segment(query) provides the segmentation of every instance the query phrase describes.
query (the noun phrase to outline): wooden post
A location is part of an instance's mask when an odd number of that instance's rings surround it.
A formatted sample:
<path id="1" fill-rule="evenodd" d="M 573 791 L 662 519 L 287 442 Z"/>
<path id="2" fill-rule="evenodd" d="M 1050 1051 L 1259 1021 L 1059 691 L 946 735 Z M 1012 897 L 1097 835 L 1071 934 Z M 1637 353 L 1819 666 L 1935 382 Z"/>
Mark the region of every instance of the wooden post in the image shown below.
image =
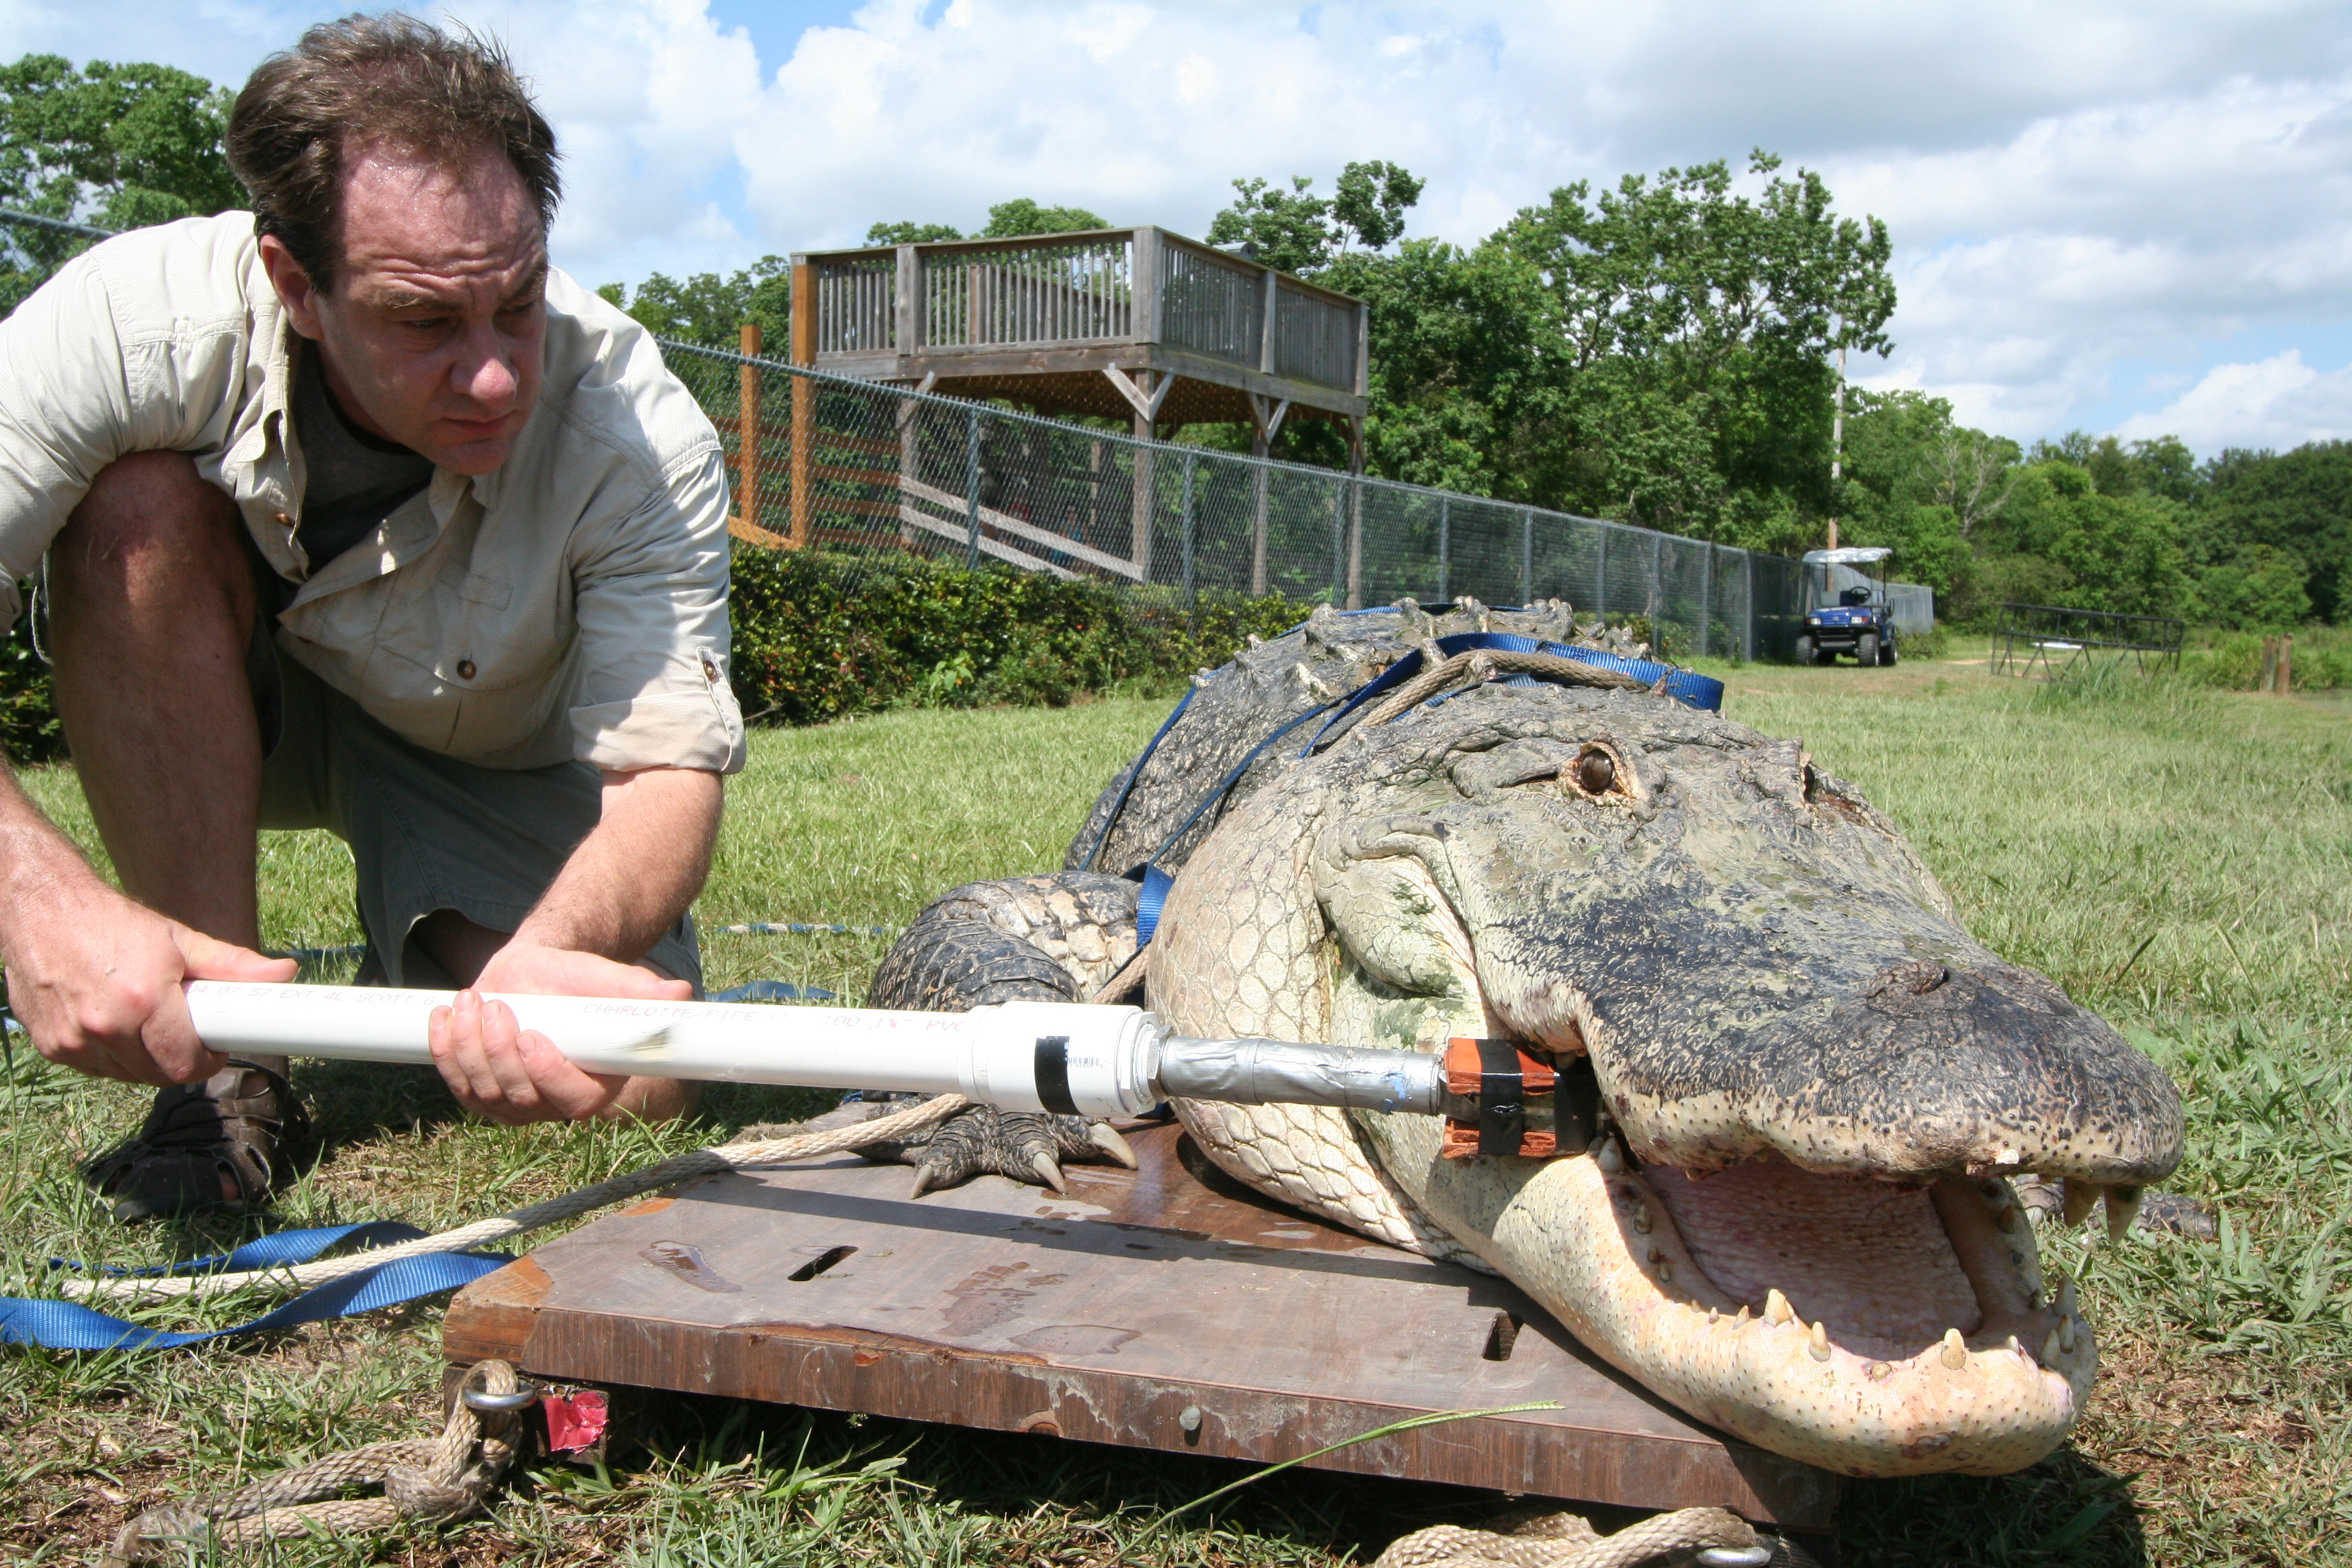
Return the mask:
<path id="1" fill-rule="evenodd" d="M 793 383 L 790 470 L 791 508 L 788 542 L 791 548 L 805 547 L 809 538 L 809 521 L 813 507 L 811 464 L 816 416 L 814 385 L 806 376 L 793 376 Z M 804 367 L 814 367 L 817 346 L 817 293 L 815 267 L 804 262 L 793 267 L 791 363 Z"/>
<path id="2" fill-rule="evenodd" d="M 2271 693 L 2273 689 L 2279 657 L 2278 646 L 2280 638 L 2267 636 L 2263 640 L 2256 687 L 2257 693 Z"/>
<path id="3" fill-rule="evenodd" d="M 747 363 L 739 369 L 739 491 L 737 500 L 737 517 L 749 530 L 761 528 L 758 483 L 758 461 L 761 397 L 761 374 L 758 366 Z M 761 350 L 761 330 L 758 322 L 745 322 L 740 325 L 740 351 L 746 358 L 757 359 Z"/>
<path id="4" fill-rule="evenodd" d="M 2274 690 L 2282 698 L 2292 694 L 2292 650 L 2293 639 L 2291 634 L 2282 636 L 2279 639 Z"/>

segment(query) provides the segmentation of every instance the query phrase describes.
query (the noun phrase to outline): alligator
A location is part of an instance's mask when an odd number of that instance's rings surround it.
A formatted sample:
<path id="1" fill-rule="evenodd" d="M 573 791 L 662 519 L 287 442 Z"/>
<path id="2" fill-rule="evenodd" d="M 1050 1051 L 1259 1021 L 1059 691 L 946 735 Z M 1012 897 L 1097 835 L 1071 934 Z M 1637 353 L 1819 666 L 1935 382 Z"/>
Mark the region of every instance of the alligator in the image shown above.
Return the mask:
<path id="1" fill-rule="evenodd" d="M 1643 654 L 1556 601 L 1511 612 L 1464 600 L 1433 614 L 1408 600 L 1374 613 L 1329 611 L 1200 677 L 1163 734 L 1103 793 L 1059 872 L 954 889 L 911 923 L 876 973 L 874 1005 L 952 1009 L 1006 1000 L 1114 1000 L 1133 991 L 1180 1034 L 1436 1048 L 1455 1036 L 1507 1039 L 1562 1062 L 1590 1061 L 1601 1131 L 1555 1157 L 1443 1157 L 1433 1117 L 1180 1101 L 1173 1109 L 1208 1159 L 1261 1193 L 1401 1247 L 1501 1273 L 1597 1353 L 1668 1402 L 1744 1441 L 1845 1474 L 2006 1473 L 2062 1443 L 2092 1384 L 2098 1353 L 2073 1281 L 2044 1272 L 2011 1175 L 2056 1183 L 2076 1224 L 2103 1203 L 2116 1235 L 2182 1153 L 2179 1100 L 2161 1069 L 2048 979 L 2004 962 L 1968 935 L 1947 892 L 1891 822 L 1803 749 L 1687 704 L 1592 649 Z M 887 1152 L 918 1166 L 918 1190 L 984 1170 L 1058 1185 L 1061 1159 L 1120 1156 L 1118 1142 L 1070 1120 L 971 1110 L 931 1140 Z M 1475 630 L 1551 643 L 1549 661 L 1441 649 L 1434 639 Z M 1138 874 L 1148 865 L 1174 878 L 1137 964 Z M 1416 674 L 1378 703 L 1339 700 L 1405 659 Z"/>

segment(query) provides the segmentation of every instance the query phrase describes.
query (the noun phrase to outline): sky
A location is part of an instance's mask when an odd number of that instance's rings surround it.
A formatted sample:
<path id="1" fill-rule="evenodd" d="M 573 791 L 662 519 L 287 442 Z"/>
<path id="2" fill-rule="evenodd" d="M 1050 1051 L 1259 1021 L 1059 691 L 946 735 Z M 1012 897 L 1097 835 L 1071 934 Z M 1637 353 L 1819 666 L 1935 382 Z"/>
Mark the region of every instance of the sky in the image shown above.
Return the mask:
<path id="1" fill-rule="evenodd" d="M 1021 195 L 1200 236 L 1238 176 L 1313 175 L 1324 190 L 1349 160 L 1390 159 L 1428 182 L 1409 231 L 1470 245 L 1557 186 L 1771 150 L 1825 176 L 1841 211 L 1889 224 L 1899 296 L 1890 357 L 1855 361 L 1853 381 L 1948 397 L 1960 420 L 2026 441 L 2079 429 L 2137 438 L 2178 434 L 2201 455 L 2352 436 L 2352 8 L 2295 0 L 2042 4 L 1531 3 L 1528 0 L 1406 0 L 1381 5 L 1243 0 L 461 0 L 436 12 L 503 37 L 532 81 L 566 151 L 567 201 L 551 239 L 556 263 L 590 284 L 743 267 L 762 255 L 858 243 L 875 220 L 916 219 L 978 228 L 990 204 Z M 299 0 L 0 0 L 0 59 L 29 51 L 163 61 L 232 85 L 308 24 L 350 8 Z"/>

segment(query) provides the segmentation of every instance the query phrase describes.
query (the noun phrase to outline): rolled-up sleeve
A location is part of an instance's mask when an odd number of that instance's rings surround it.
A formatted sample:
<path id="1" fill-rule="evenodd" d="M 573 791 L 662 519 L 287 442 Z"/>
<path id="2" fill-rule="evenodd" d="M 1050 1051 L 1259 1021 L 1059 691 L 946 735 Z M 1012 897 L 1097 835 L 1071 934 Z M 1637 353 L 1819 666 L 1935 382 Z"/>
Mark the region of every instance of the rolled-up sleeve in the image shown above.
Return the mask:
<path id="1" fill-rule="evenodd" d="M 729 682 L 727 485 L 723 457 L 715 441 L 675 463 L 645 503 L 581 542 L 574 577 L 577 625 L 574 701 L 570 710 L 575 756 L 607 771 L 632 772 L 652 767 L 679 767 L 732 774 L 747 760 L 743 722 Z"/>
<path id="2" fill-rule="evenodd" d="M 153 395 L 152 366 L 131 363 L 152 353 L 159 345 L 127 352 L 103 279 L 90 258 L 79 258 L 26 300 L 0 326 L 0 614 L 11 623 L 22 608 L 16 583 L 29 576 L 102 468 L 128 452 L 170 447 L 182 433 L 165 398 Z"/>

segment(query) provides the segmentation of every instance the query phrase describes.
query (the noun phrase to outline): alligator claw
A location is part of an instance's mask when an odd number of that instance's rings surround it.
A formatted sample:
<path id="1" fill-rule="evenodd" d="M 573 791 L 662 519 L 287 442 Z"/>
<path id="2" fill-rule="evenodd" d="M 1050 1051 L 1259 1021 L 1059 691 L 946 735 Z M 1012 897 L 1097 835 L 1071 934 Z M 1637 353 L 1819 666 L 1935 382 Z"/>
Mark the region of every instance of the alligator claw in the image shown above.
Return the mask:
<path id="1" fill-rule="evenodd" d="M 1031 1164 L 1041 1181 L 1058 1194 L 1066 1195 L 1068 1189 L 1060 1166 L 1049 1153 L 1039 1152 L 1033 1155 Z"/>
<path id="2" fill-rule="evenodd" d="M 927 1162 L 916 1167 L 915 1178 L 909 1194 L 909 1199 L 919 1199 L 929 1191 L 950 1184 L 952 1179 L 951 1173 L 935 1163 Z"/>
<path id="3" fill-rule="evenodd" d="M 1130 1170 L 1139 1169 L 1138 1156 L 1124 1137 L 1107 1124 L 1097 1122 L 1087 1128 L 1087 1139 L 1114 1161 Z"/>

